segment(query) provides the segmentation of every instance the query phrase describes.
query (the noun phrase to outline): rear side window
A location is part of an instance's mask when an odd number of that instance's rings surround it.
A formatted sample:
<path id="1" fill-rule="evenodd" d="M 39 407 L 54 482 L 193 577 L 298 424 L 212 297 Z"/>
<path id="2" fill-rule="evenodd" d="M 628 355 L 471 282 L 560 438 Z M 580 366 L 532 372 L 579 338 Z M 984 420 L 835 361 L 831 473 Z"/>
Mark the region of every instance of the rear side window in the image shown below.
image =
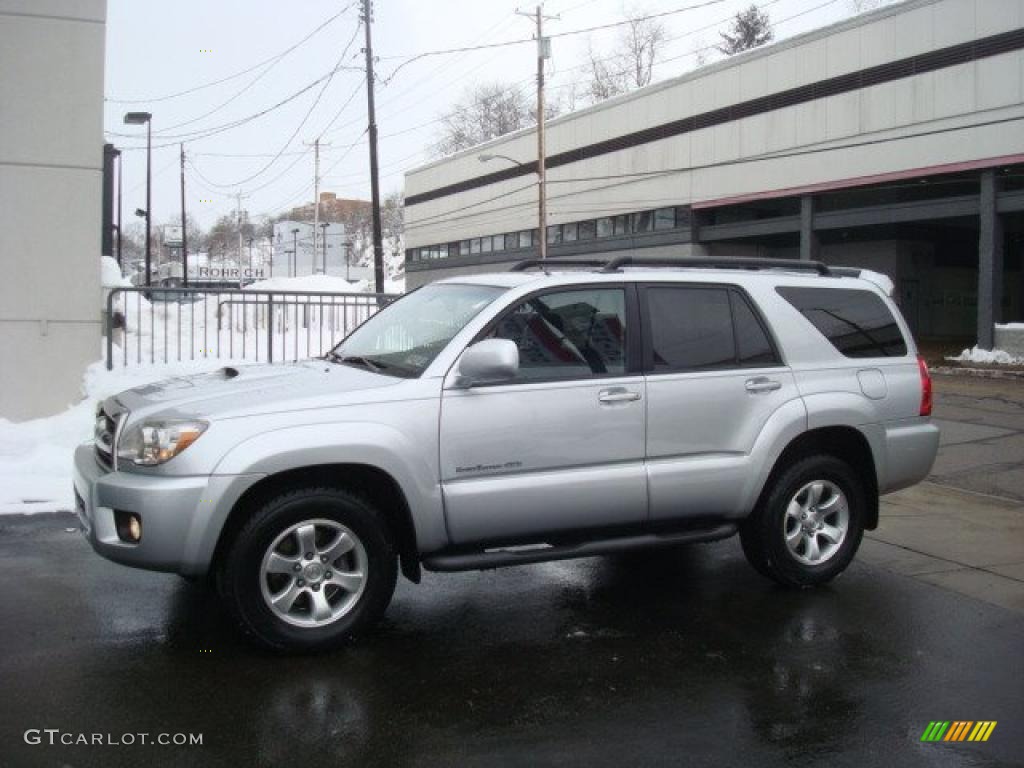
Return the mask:
<path id="1" fill-rule="evenodd" d="M 777 292 L 806 317 L 830 342 L 844 356 L 852 358 L 898 357 L 907 355 L 907 346 L 895 318 L 880 297 L 871 291 L 852 289 L 791 287 L 778 287 Z"/>
<path id="2" fill-rule="evenodd" d="M 649 286 L 646 291 L 650 327 L 651 365 L 654 371 L 693 370 L 733 367 L 748 367 L 778 364 L 778 359 L 763 327 L 743 297 L 733 289 L 716 286 Z"/>

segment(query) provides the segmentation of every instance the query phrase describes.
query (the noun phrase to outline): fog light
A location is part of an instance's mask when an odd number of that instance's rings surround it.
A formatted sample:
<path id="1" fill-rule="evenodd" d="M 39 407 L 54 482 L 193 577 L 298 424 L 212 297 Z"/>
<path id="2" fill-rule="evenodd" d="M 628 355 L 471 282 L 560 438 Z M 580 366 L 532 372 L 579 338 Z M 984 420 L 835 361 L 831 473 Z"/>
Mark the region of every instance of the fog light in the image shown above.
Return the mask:
<path id="1" fill-rule="evenodd" d="M 137 514 L 115 509 L 115 524 L 118 536 L 123 541 L 130 543 L 137 543 L 141 540 L 142 530 L 141 518 Z"/>

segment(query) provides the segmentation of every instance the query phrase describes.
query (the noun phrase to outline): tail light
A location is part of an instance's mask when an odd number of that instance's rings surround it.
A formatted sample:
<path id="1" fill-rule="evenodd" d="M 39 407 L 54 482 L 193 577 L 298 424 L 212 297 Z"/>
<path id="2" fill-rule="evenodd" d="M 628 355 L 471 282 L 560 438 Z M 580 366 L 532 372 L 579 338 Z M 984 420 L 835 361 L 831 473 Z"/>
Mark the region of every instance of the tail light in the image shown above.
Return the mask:
<path id="1" fill-rule="evenodd" d="M 933 390 L 932 379 L 926 362 L 922 355 L 918 355 L 918 360 L 921 382 L 921 398 L 919 416 L 929 416 L 932 414 L 933 402 Z"/>

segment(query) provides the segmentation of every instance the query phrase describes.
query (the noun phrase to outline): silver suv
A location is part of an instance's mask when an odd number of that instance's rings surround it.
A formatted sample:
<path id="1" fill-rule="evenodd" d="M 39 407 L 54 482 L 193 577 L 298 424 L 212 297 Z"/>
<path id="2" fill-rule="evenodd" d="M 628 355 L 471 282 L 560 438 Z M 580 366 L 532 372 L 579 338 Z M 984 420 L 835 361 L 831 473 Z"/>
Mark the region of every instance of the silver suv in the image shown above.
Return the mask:
<path id="1" fill-rule="evenodd" d="M 247 634 L 272 648 L 309 650 L 332 646 L 381 617 L 393 594 L 398 570 L 417 583 L 423 568 L 436 571 L 481 569 L 726 538 L 738 532 L 744 553 L 757 571 L 787 586 L 804 587 L 829 581 L 849 566 L 865 530 L 878 526 L 879 496 L 924 479 L 936 455 L 939 429 L 931 423 L 931 381 L 904 321 L 890 298 L 875 283 L 813 261 L 626 259 L 522 263 L 509 272 L 447 279 L 411 292 L 370 318 L 323 358 L 290 365 L 233 367 L 125 391 L 101 404 L 94 441 L 76 450 L 74 481 L 82 527 L 96 552 L 119 563 L 197 578 L 213 574 L 227 606 Z"/>

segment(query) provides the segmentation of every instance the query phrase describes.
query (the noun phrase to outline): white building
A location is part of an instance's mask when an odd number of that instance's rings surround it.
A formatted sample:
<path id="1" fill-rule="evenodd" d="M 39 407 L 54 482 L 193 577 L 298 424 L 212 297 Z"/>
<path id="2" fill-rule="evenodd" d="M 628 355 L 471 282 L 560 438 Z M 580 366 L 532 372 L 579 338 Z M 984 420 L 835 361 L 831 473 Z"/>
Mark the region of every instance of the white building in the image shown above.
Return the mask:
<path id="1" fill-rule="evenodd" d="M 346 263 L 346 258 L 351 259 L 344 226 L 340 223 L 321 223 L 320 229 L 316 234 L 316 250 L 314 254 L 314 226 L 313 222 L 288 220 L 274 223 L 272 277 L 324 274 L 326 265 L 326 275 L 346 277 L 346 265 L 350 274 L 354 265 Z"/>
<path id="2" fill-rule="evenodd" d="M 993 322 L 1024 319 L 1024 0 L 908 0 L 749 52 L 550 121 L 547 132 L 548 256 L 687 255 L 752 255 L 807 258 L 867 267 L 890 274 L 909 322 L 919 335 L 991 342 Z M 406 277 L 409 288 L 445 276 L 497 270 L 538 255 L 536 132 L 529 128 L 407 172 L 405 188 Z"/>
<path id="3" fill-rule="evenodd" d="M 0 228 L 0 401 L 0 418 L 19 420 L 54 413 L 79 399 L 82 370 L 100 356 L 101 321 L 100 256 L 101 244 L 101 198 L 103 151 L 103 102 L 106 0 L 0 0 L 0 209 L 3 219 Z M 54 225 L 55 212 L 59 212 L 59 226 Z"/>

